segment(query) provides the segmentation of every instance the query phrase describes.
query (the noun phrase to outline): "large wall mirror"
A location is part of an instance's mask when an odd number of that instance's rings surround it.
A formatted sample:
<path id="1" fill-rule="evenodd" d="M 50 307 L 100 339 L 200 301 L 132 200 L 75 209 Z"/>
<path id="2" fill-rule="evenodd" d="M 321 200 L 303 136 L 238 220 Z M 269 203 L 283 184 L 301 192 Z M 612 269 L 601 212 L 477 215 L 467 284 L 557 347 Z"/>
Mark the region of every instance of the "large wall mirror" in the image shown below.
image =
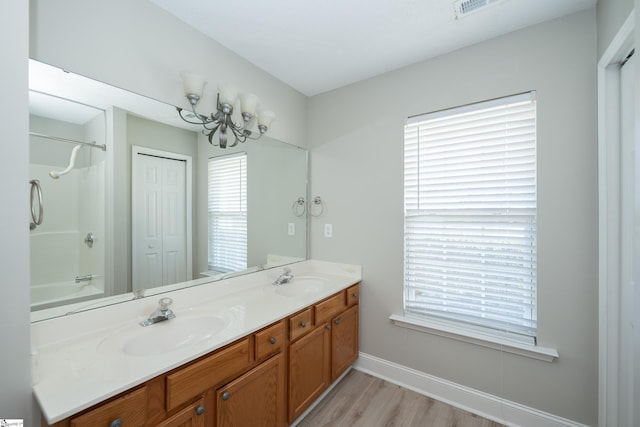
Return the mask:
<path id="1" fill-rule="evenodd" d="M 180 120 L 175 107 L 32 60 L 30 64 L 30 248 L 32 320 L 36 321 L 156 294 L 181 287 L 206 283 L 307 259 L 307 219 L 297 200 L 307 200 L 307 151 L 266 136 L 228 149 L 211 146 L 197 127 Z"/>

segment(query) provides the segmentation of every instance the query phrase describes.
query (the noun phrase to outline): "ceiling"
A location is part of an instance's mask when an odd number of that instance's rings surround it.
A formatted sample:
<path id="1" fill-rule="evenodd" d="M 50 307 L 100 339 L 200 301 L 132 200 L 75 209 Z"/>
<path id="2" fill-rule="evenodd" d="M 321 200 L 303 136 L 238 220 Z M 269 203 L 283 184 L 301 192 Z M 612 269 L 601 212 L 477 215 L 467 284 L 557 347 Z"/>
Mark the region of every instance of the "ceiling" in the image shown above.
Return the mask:
<path id="1" fill-rule="evenodd" d="M 529 26 L 595 6 L 597 0 L 469 0 L 469 4 L 478 3 L 490 3 L 485 7 L 457 19 L 453 0 L 243 0 L 239 2 L 216 0 L 149 0 L 257 66 L 308 96 L 315 95 Z"/>

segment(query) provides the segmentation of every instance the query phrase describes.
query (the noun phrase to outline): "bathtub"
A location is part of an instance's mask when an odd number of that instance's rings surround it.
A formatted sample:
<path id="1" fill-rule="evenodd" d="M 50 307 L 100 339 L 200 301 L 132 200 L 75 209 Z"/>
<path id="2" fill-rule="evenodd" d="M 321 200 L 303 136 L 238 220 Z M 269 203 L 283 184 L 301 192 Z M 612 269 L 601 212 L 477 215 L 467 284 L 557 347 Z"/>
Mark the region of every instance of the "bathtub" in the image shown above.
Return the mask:
<path id="1" fill-rule="evenodd" d="M 99 286 L 95 283 L 87 282 L 75 283 L 75 281 L 50 283 L 34 285 L 30 286 L 31 296 L 31 310 L 34 311 L 72 303 L 81 302 L 103 297 L 104 293 L 102 286 L 102 281 L 98 280 Z"/>

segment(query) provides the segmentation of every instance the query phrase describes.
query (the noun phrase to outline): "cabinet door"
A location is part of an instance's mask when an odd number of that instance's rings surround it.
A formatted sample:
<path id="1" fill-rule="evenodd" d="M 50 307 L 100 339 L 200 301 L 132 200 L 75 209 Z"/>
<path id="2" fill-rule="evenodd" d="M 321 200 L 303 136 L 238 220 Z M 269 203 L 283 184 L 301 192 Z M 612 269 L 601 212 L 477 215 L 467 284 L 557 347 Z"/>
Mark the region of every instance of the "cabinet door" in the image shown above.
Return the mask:
<path id="1" fill-rule="evenodd" d="M 283 354 L 278 354 L 227 385 L 219 389 L 216 394 L 216 407 L 217 427 L 269 427 L 286 425 L 285 414 L 285 384 L 284 380 L 285 366 Z"/>
<path id="2" fill-rule="evenodd" d="M 200 399 L 200 400 L 180 411 L 174 415 L 156 425 L 156 427 L 205 427 L 205 419 L 204 414 L 205 410 L 204 399 Z"/>
<path id="3" fill-rule="evenodd" d="M 329 324 L 320 326 L 304 337 L 290 345 L 289 354 L 289 422 L 291 423 L 330 385 L 330 339 Z"/>
<path id="4" fill-rule="evenodd" d="M 336 379 L 358 358 L 358 305 L 355 305 L 333 319 L 331 323 L 331 339 L 332 345 L 331 352 L 332 356 L 331 371 L 331 382 Z"/>

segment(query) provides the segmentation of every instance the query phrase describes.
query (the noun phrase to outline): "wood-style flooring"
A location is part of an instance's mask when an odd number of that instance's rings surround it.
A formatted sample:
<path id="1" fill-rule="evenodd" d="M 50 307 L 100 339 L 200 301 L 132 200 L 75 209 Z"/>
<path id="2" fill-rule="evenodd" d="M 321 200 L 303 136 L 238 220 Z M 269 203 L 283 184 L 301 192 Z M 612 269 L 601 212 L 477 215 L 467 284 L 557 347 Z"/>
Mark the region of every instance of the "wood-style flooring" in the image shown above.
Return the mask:
<path id="1" fill-rule="evenodd" d="M 320 426 L 333 427 L 393 427 L 498 427 L 502 425 L 435 400 L 428 397 L 356 370 L 352 369 L 298 425 L 300 427 L 316 427 Z"/>

